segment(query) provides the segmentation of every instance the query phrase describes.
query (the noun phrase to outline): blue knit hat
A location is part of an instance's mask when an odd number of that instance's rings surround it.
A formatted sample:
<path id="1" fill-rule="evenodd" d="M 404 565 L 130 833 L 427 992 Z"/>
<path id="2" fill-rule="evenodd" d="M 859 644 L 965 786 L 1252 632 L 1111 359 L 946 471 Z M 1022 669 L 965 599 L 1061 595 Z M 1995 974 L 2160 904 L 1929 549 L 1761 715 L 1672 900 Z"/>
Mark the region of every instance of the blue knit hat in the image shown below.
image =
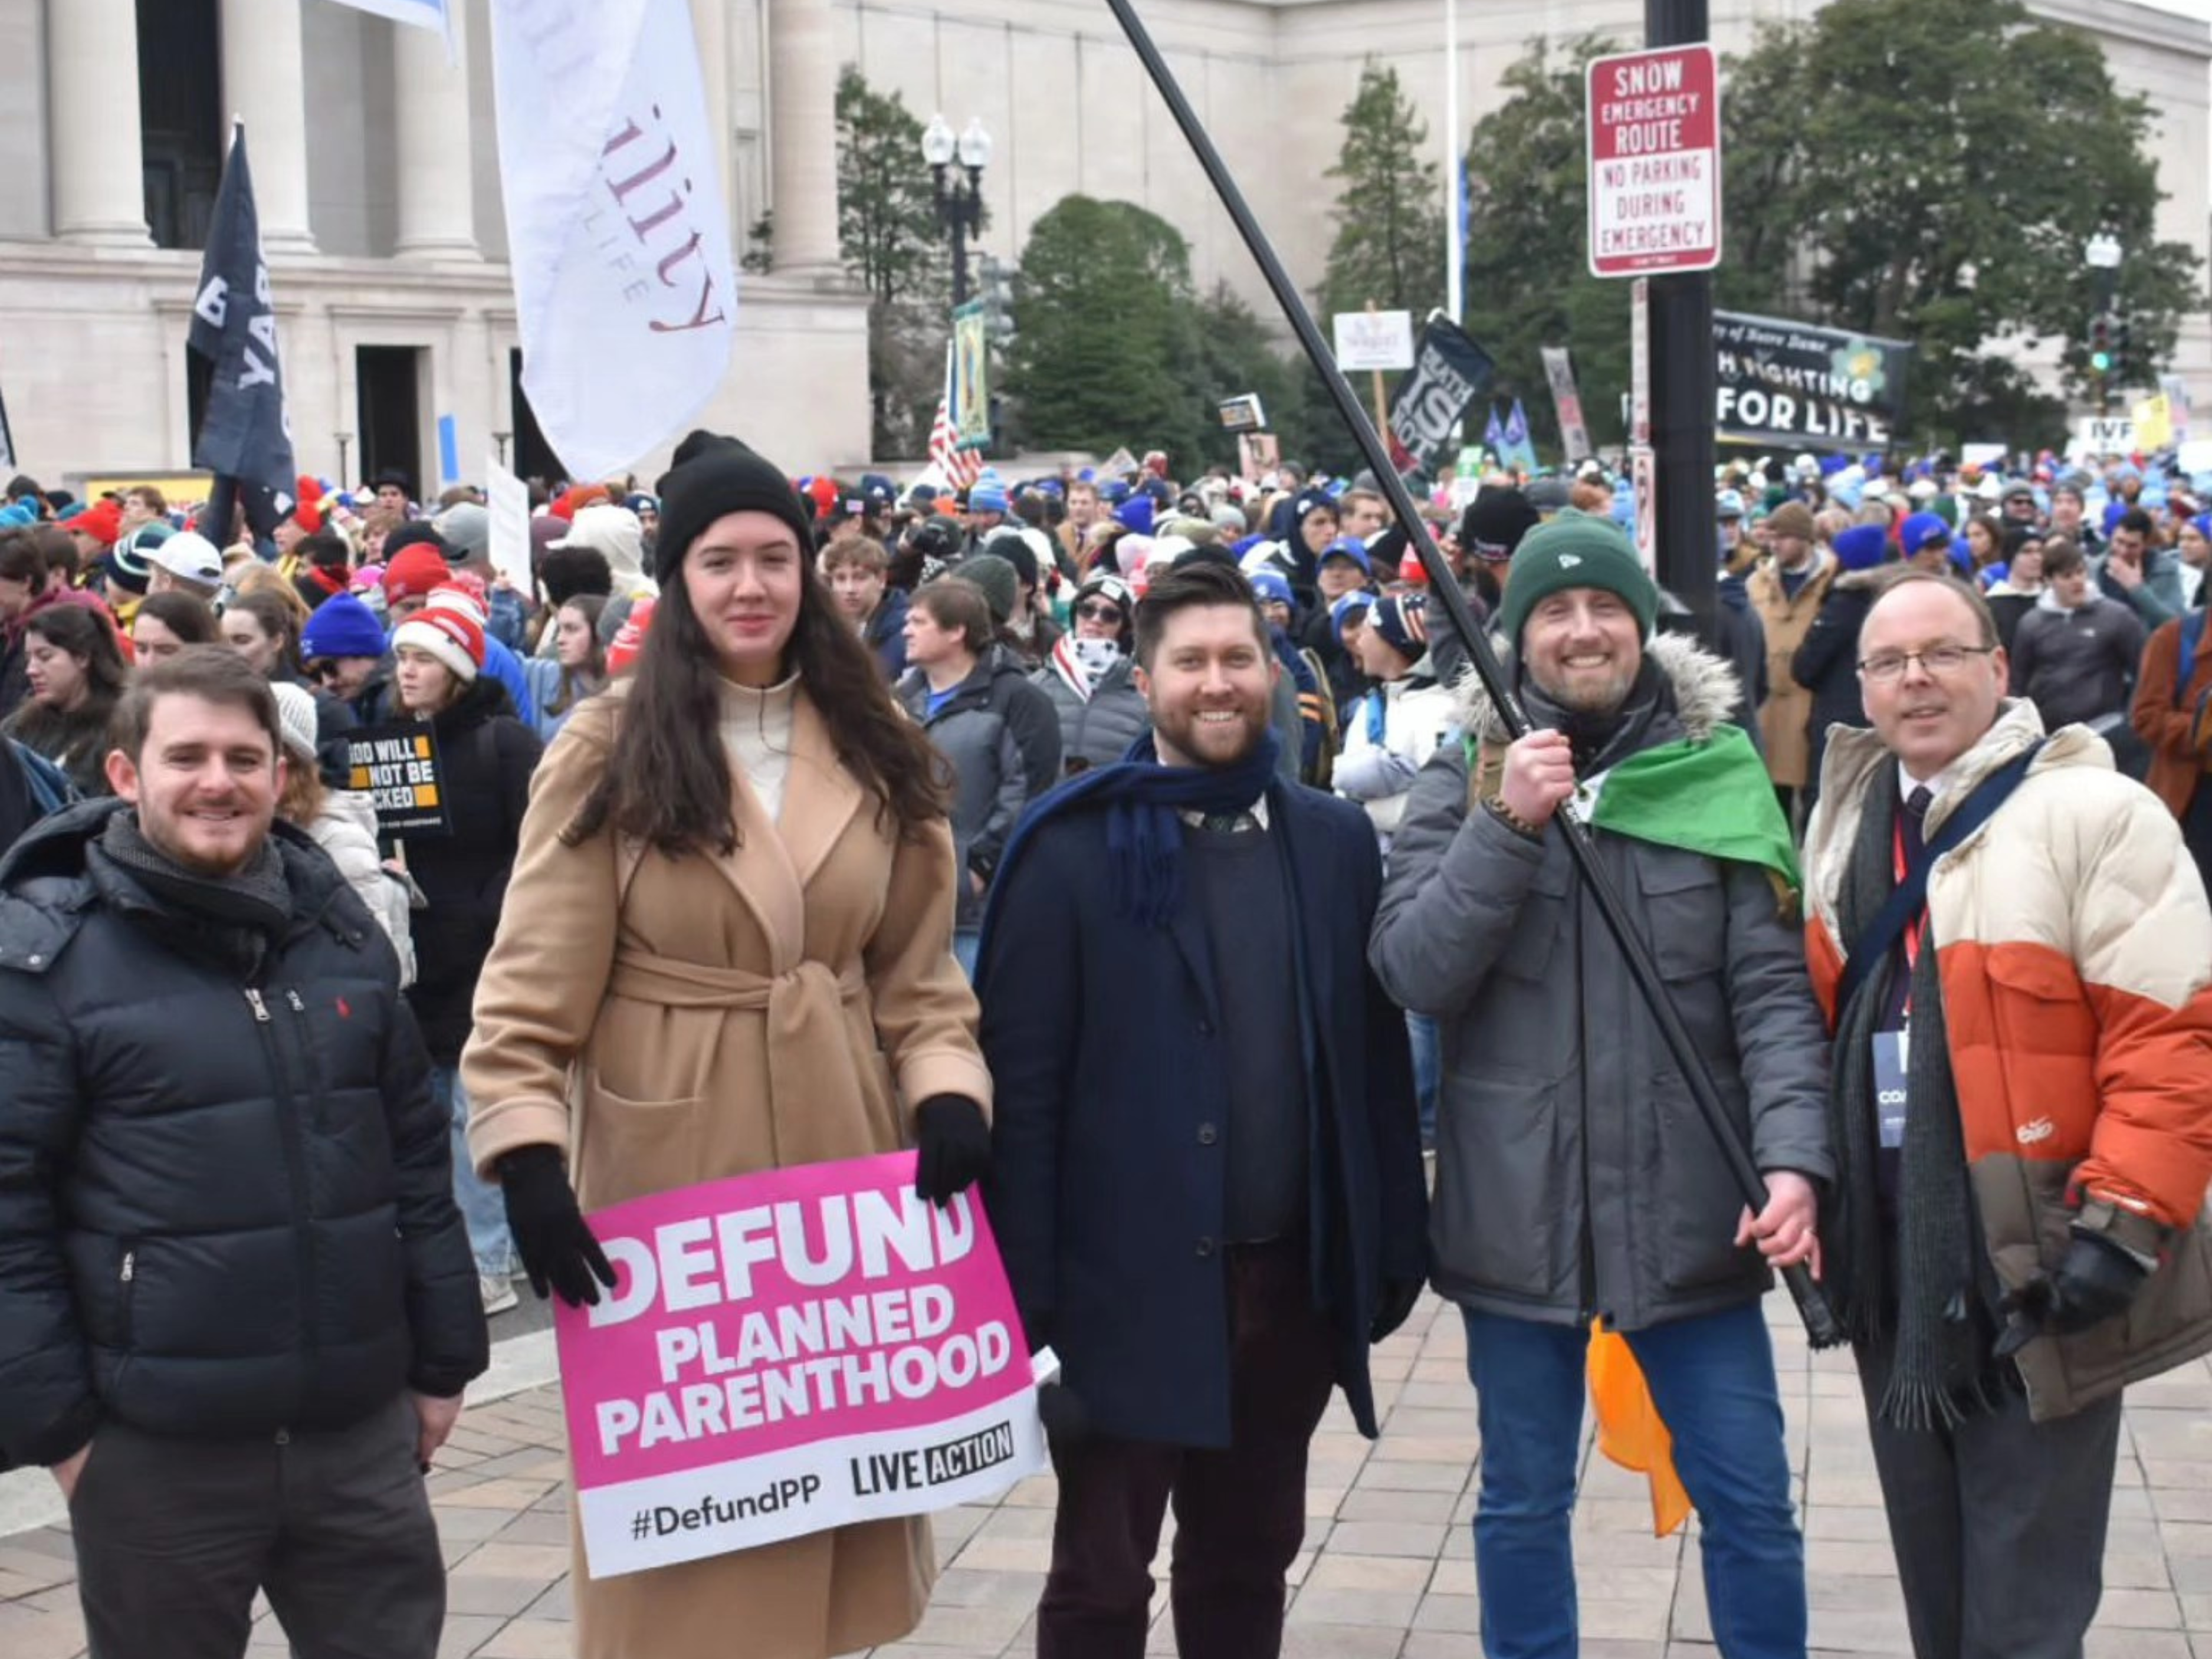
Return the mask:
<path id="1" fill-rule="evenodd" d="M 1332 635 L 1340 641 L 1345 622 L 1352 611 L 1370 609 L 1375 603 L 1375 595 L 1363 590 L 1342 596 L 1329 606 L 1329 615 Z"/>
<path id="2" fill-rule="evenodd" d="M 1006 514 L 1009 509 L 1008 500 L 1003 484 L 992 481 L 979 481 L 970 490 L 968 499 L 968 510 L 971 513 L 991 513 Z"/>
<path id="3" fill-rule="evenodd" d="M 1286 578 L 1277 570 L 1261 569 L 1248 574 L 1248 579 L 1256 596 L 1262 603 L 1277 602 L 1288 605 L 1293 603 L 1291 589 Z"/>
<path id="4" fill-rule="evenodd" d="M 1899 544 L 1908 558 L 1928 544 L 1939 540 L 1948 544 L 1951 538 L 1951 527 L 1934 513 L 1917 513 L 1907 516 L 1901 527 Z"/>
<path id="5" fill-rule="evenodd" d="M 363 602 L 348 592 L 331 596 L 313 612 L 301 632 L 301 657 L 307 661 L 337 658 L 382 657 L 386 648 L 386 636 L 374 615 Z"/>
<path id="6" fill-rule="evenodd" d="M 1151 536 L 1154 532 L 1155 507 L 1152 499 L 1148 495 L 1138 494 L 1130 496 L 1114 509 L 1113 519 L 1133 534 Z"/>
<path id="7" fill-rule="evenodd" d="M 1364 543 L 1354 537 L 1339 537 L 1331 542 L 1321 555 L 1316 566 L 1326 563 L 1330 558 L 1343 557 L 1353 560 L 1359 567 L 1363 573 L 1371 577 L 1373 572 L 1372 562 Z"/>
<path id="8" fill-rule="evenodd" d="M 1377 601 L 1370 616 L 1370 625 L 1398 653 L 1415 662 L 1428 651 L 1428 632 L 1425 615 L 1426 596 L 1419 592 L 1389 595 Z"/>
<path id="9" fill-rule="evenodd" d="M 1887 556 L 1888 545 L 1885 532 L 1877 525 L 1865 524 L 1853 526 L 1837 535 L 1833 549 L 1839 565 L 1846 571 L 1870 570 L 1881 565 Z"/>

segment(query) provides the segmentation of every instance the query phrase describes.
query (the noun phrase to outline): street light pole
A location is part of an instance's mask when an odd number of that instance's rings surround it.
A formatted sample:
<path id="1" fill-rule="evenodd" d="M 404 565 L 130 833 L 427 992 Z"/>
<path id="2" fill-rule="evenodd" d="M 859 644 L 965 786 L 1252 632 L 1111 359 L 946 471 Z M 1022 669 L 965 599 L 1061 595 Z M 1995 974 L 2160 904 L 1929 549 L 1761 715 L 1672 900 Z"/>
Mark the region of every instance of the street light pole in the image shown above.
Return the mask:
<path id="1" fill-rule="evenodd" d="M 1649 350 L 1656 486 L 1656 572 L 1660 583 L 1694 615 L 1698 635 L 1710 646 L 1717 637 L 1717 546 L 1714 515 L 1716 358 L 1713 339 L 1713 281 L 1710 271 L 1661 275 L 1650 279 Z M 1702 43 L 1709 39 L 1707 0 L 1645 0 L 1646 46 L 1653 47 Z"/>
<path id="2" fill-rule="evenodd" d="M 951 239 L 952 297 L 956 307 L 965 303 L 969 296 L 968 241 L 980 232 L 982 210 L 981 179 L 992 150 L 992 139 L 976 118 L 957 137 L 941 113 L 933 116 L 922 137 L 923 155 L 932 171 L 934 209 L 939 222 Z M 952 171 L 956 156 L 965 176 L 964 181 Z"/>

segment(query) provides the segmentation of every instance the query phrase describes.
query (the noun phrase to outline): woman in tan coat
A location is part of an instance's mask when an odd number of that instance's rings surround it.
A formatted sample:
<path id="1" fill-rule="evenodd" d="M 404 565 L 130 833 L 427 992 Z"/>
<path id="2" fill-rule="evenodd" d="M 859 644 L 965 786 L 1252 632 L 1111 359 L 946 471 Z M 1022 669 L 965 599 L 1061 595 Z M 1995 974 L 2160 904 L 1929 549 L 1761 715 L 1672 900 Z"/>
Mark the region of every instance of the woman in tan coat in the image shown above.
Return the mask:
<path id="1" fill-rule="evenodd" d="M 920 1146 L 919 1190 L 941 1205 L 988 1164 L 989 1083 L 975 1044 L 976 1005 L 951 951 L 956 873 L 938 768 L 921 732 L 896 711 L 870 656 L 811 572 L 810 525 L 796 495 L 775 466 L 733 441 L 695 434 L 660 484 L 659 605 L 635 678 L 575 711 L 538 770 L 498 937 L 480 984 L 464 1073 L 474 1109 L 470 1149 L 479 1169 L 501 1181 L 518 1249 L 537 1291 L 589 1302 L 613 1279 L 579 1211 L 738 1174 Z M 815 1659 L 898 1639 L 920 1620 L 935 1571 L 928 1526 L 915 1519 L 846 1527 L 744 1552 L 593 1582 L 575 1553 L 576 1644 L 586 1659 Z"/>

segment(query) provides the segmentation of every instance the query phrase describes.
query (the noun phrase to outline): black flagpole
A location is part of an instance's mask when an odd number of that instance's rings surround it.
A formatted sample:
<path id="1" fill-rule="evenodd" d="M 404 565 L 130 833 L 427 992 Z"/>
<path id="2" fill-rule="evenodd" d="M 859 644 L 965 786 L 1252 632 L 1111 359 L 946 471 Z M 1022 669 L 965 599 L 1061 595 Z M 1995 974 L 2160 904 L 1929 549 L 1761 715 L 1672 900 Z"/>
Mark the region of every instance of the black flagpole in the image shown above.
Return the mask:
<path id="1" fill-rule="evenodd" d="M 1380 437 L 1340 371 L 1310 313 L 1130 0 L 1107 1 L 1267 282 L 1275 298 L 1422 562 L 1432 600 L 1438 602 L 1468 652 L 1472 665 L 1510 735 L 1517 739 L 1531 729 L 1483 629 L 1480 626 Z M 1757 1214 L 1768 1203 L 1765 1181 L 1666 988 L 1650 952 L 1629 921 L 1620 896 L 1598 860 L 1587 830 L 1566 805 L 1555 816 L 1571 857 L 1647 1006 L 1746 1204 Z M 1839 1345 L 1844 1334 L 1822 1291 L 1802 1263 L 1782 1271 L 1814 1347 Z"/>

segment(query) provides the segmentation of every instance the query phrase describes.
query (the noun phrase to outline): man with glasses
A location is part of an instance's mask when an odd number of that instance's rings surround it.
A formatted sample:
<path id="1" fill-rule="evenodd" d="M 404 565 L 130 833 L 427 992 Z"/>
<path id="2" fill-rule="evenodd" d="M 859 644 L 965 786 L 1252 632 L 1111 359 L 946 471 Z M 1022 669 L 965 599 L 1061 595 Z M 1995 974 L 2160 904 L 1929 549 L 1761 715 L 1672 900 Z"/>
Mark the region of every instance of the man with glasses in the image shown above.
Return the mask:
<path id="1" fill-rule="evenodd" d="M 1987 605 L 1964 584 L 1916 571 L 1891 582 L 1860 632 L 1858 670 L 1871 731 L 1833 730 L 1805 851 L 1808 953 L 1833 1035 L 1828 1127 L 1838 1172 L 1821 1206 L 1823 1280 L 1853 1343 L 1916 1652 L 1928 1659 L 2077 1659 L 2099 1599 L 2124 1386 L 2212 1350 L 2212 1252 L 2200 1213 L 2212 1164 L 2212 913 L 2171 814 L 2145 789 L 2115 773 L 2107 745 L 2078 725 L 2046 733 L 2033 704 L 2005 696 L 2008 666 Z"/>

